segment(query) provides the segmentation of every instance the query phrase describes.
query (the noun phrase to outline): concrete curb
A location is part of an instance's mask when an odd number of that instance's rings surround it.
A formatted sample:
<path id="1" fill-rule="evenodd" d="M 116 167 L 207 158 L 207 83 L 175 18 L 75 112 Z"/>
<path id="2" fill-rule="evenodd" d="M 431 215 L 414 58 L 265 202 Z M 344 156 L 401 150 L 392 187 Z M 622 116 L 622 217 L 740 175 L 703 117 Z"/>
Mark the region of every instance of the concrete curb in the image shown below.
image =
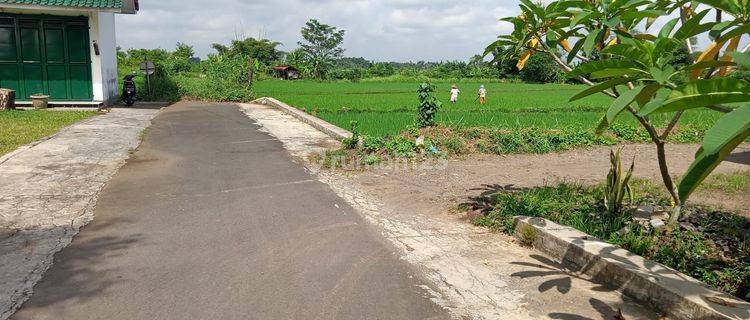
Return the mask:
<path id="1" fill-rule="evenodd" d="M 520 216 L 515 218 L 514 223 L 515 236 L 522 241 L 559 260 L 572 271 L 590 276 L 599 283 L 615 286 L 628 296 L 658 309 L 674 319 L 750 319 L 750 304 L 725 293 L 710 288 L 698 280 L 662 265 L 645 259 L 619 247 L 594 238 L 573 228 L 562 226 L 546 219 Z"/>
<path id="2" fill-rule="evenodd" d="M 352 137 L 352 133 L 339 127 L 306 113 L 303 111 L 293 107 L 273 98 L 268 97 L 264 97 L 253 101 L 250 103 L 272 106 L 286 113 L 311 126 L 335 139 L 339 141 Z"/>

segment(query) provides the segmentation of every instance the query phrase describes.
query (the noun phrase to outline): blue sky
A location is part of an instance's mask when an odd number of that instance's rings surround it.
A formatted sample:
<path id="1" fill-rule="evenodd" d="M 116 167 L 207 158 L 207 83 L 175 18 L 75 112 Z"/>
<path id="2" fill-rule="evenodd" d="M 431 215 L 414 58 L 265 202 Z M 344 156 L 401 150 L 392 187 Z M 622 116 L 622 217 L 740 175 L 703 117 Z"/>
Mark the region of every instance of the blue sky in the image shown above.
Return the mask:
<path id="1" fill-rule="evenodd" d="M 136 15 L 117 16 L 117 44 L 124 48 L 160 48 L 171 49 L 178 41 L 193 45 L 198 55 L 203 56 L 212 52 L 210 45 L 215 42 L 226 43 L 234 39 L 248 36 L 268 38 L 283 43 L 282 50 L 287 51 L 295 49 L 300 38 L 300 29 L 309 18 L 316 18 L 325 23 L 347 30 L 344 46 L 347 56 L 360 56 L 376 61 L 465 60 L 475 54 L 479 53 L 501 33 L 510 31 L 510 25 L 499 22 L 498 18 L 518 14 L 517 0 L 487 0 L 455 1 L 443 0 L 247 0 L 141 0 L 141 12 Z"/>

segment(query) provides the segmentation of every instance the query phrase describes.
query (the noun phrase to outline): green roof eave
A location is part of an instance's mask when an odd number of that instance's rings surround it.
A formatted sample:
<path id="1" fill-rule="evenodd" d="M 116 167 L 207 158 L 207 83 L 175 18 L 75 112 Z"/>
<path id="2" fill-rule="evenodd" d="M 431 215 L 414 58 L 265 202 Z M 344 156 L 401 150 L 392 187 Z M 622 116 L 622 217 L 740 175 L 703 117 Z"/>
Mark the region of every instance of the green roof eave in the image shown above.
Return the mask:
<path id="1" fill-rule="evenodd" d="M 121 13 L 135 13 L 134 7 L 131 2 L 134 0 L 0 0 L 0 8 L 37 9 L 42 9 L 46 8 L 55 9 L 72 10 L 103 11 Z"/>

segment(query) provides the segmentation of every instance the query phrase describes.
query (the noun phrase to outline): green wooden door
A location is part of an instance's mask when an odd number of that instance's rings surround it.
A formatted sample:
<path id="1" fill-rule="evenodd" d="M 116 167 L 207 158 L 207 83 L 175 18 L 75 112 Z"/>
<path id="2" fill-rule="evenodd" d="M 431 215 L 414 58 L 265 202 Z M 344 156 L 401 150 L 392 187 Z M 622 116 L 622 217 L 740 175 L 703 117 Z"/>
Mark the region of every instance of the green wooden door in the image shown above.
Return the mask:
<path id="1" fill-rule="evenodd" d="M 50 95 L 51 99 L 59 101 L 74 100 L 90 101 L 93 97 L 91 75 L 91 63 L 89 51 L 88 24 L 87 19 L 78 17 L 73 18 L 69 17 L 15 15 L 0 15 L 0 87 L 15 89 L 19 100 L 28 100 L 30 95 L 41 93 Z"/>

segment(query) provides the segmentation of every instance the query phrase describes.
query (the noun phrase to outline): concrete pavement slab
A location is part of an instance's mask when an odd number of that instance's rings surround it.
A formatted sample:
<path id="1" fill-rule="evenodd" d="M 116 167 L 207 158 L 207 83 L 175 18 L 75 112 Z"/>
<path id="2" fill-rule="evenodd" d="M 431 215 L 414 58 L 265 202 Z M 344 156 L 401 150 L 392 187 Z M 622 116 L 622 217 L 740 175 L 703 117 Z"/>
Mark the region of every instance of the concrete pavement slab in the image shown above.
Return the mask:
<path id="1" fill-rule="evenodd" d="M 29 145 L 3 158 L 0 164 L 0 319 L 5 319 L 28 298 L 34 285 L 51 265 L 54 254 L 66 246 L 81 227 L 92 219 L 92 209 L 97 195 L 104 185 L 129 156 L 129 152 L 138 146 L 140 132 L 150 124 L 150 120 L 159 109 L 115 109 L 110 113 L 94 117 L 68 127 L 51 137 L 40 142 Z"/>

